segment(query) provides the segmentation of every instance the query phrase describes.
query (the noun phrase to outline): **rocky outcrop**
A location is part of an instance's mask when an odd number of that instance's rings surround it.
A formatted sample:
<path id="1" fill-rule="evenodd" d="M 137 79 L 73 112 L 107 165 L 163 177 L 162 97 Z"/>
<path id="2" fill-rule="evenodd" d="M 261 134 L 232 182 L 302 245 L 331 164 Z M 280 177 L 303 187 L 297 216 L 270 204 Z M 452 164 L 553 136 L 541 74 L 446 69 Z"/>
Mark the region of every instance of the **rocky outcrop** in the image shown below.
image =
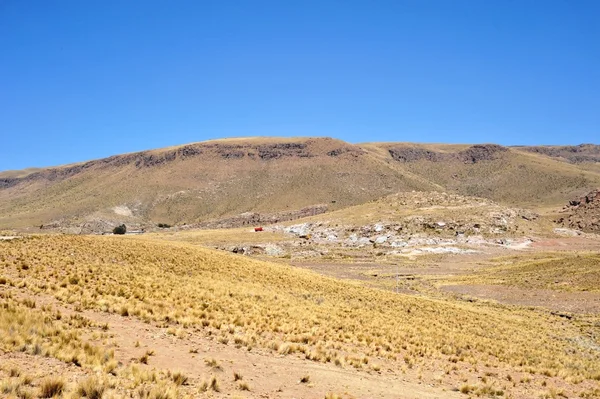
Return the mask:
<path id="1" fill-rule="evenodd" d="M 570 201 L 569 204 L 564 207 L 561 212 L 567 215 L 558 218 L 555 222 L 565 227 L 591 233 L 600 233 L 600 189 L 596 189 L 583 196 Z"/>
<path id="2" fill-rule="evenodd" d="M 600 145 L 588 144 L 582 144 L 575 146 L 537 146 L 517 147 L 530 152 L 546 155 L 551 157 L 564 159 L 571 163 L 600 162 Z"/>
<path id="3" fill-rule="evenodd" d="M 308 150 L 307 152 L 307 145 L 303 143 L 279 143 L 277 144 L 263 145 L 258 147 L 258 154 L 259 158 L 264 160 L 277 159 L 285 156 L 298 157 L 310 157 L 312 156 Z"/>
<path id="4" fill-rule="evenodd" d="M 296 235 L 301 238 L 305 237 L 324 242 L 342 240 L 345 236 L 348 245 L 358 246 L 374 244 L 382 246 L 394 246 L 394 242 L 405 241 L 415 235 L 423 234 L 429 236 L 451 238 L 463 236 L 483 235 L 493 237 L 500 235 L 520 235 L 519 225 L 536 220 L 539 216 L 530 210 L 504 207 L 486 199 L 434 192 L 415 192 L 411 193 L 399 193 L 388 196 L 374 202 L 379 208 L 398 209 L 411 209 L 411 212 L 403 216 L 395 216 L 393 221 L 383 219 L 376 223 L 359 226 L 325 222 L 308 222 L 299 225 L 280 227 L 284 232 Z M 437 209 L 449 209 L 441 213 L 430 212 Z"/>
<path id="5" fill-rule="evenodd" d="M 340 147 L 342 148 L 337 148 L 328 152 L 327 153 L 328 156 L 333 157 L 338 157 L 346 154 L 352 156 L 357 157 L 365 153 L 365 151 L 359 148 L 347 147 Z"/>
<path id="6" fill-rule="evenodd" d="M 393 148 L 389 150 L 389 152 L 393 159 L 400 162 L 413 162 L 423 160 L 434 162 L 440 162 L 446 159 L 448 154 L 437 152 L 415 147 L 403 147 L 399 148 Z"/>
<path id="7" fill-rule="evenodd" d="M 394 160 L 401 162 L 414 162 L 423 160 L 433 162 L 444 162 L 457 161 L 470 164 L 497 159 L 501 153 L 508 151 L 506 147 L 494 144 L 482 144 L 480 145 L 474 145 L 464 150 L 455 153 L 439 152 L 424 149 L 417 147 L 397 147 L 389 149 L 389 153 Z"/>
<path id="8" fill-rule="evenodd" d="M 475 163 L 483 161 L 488 161 L 496 159 L 502 153 L 507 151 L 507 148 L 499 145 L 493 144 L 485 144 L 481 145 L 476 145 L 472 146 L 465 150 L 457 153 L 457 158 L 465 163 Z"/>
<path id="9" fill-rule="evenodd" d="M 0 179 L 0 189 L 4 188 L 8 188 L 13 186 L 17 184 L 22 180 L 18 178 L 3 178 L 5 179 Z"/>

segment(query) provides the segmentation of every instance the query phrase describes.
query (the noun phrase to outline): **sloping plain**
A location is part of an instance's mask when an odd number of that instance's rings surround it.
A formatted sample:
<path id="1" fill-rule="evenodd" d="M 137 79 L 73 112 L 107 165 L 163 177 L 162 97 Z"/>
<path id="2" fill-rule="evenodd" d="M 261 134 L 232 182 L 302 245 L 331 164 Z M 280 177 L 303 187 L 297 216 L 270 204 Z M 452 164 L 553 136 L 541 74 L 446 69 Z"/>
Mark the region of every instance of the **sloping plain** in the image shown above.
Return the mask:
<path id="1" fill-rule="evenodd" d="M 457 397 L 459 393 L 488 397 L 595 397 L 600 377 L 600 354 L 577 327 L 563 322 L 547 312 L 483 302 L 469 302 L 404 295 L 325 277 L 284 265 L 272 264 L 177 243 L 157 243 L 133 237 L 118 237 L 45 235 L 0 242 L 0 294 L 6 306 L 0 308 L 0 373 L 4 393 L 16 397 L 43 396 L 44 387 L 53 381 L 48 368 L 32 366 L 53 363 L 69 397 L 90 397 L 84 390 L 103 389 L 108 397 L 168 398 L 203 396 L 207 389 L 215 398 L 233 394 L 239 397 Z M 283 368 L 286 362 L 297 366 L 295 373 Z M 262 369 L 267 363 L 282 369 Z M 218 379 L 216 390 L 212 385 L 212 377 Z"/>
<path id="2" fill-rule="evenodd" d="M 116 220 L 130 221 L 124 216 L 115 214 L 113 208 L 126 206 L 133 221 L 153 223 L 188 224 L 252 211 L 263 213 L 294 210 L 318 204 L 326 204 L 332 210 L 363 203 L 398 191 L 443 191 L 492 199 L 503 204 L 539 208 L 559 206 L 574 196 L 600 186 L 600 171 L 593 159 L 583 158 L 569 159 L 556 154 L 533 152 L 525 148 L 510 148 L 493 145 L 449 145 L 393 143 L 380 143 L 355 145 L 329 138 L 247 138 L 209 141 L 169 148 L 115 156 L 99 160 L 30 172 L 5 172 L 0 175 L 0 228 L 19 228 L 44 224 L 63 218 L 83 224 L 90 215 Z"/>

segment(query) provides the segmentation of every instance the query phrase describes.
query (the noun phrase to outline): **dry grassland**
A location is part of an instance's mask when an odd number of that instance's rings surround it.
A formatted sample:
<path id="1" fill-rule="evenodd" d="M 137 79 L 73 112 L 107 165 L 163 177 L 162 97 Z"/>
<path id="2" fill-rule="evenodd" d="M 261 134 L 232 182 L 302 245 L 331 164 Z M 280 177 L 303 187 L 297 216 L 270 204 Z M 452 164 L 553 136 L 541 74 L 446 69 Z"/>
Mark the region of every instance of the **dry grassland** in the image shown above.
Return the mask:
<path id="1" fill-rule="evenodd" d="M 154 239 L 160 241 L 175 241 L 206 246 L 213 245 L 231 245 L 235 243 L 255 244 L 274 243 L 293 240 L 295 238 L 280 232 L 274 232 L 264 231 L 257 234 L 252 227 L 224 229 L 200 230 L 194 230 L 175 232 L 157 232 L 144 235 L 143 240 Z"/>
<path id="2" fill-rule="evenodd" d="M 73 397 L 103 397 L 85 393 L 97 386 L 107 395 L 133 396 L 143 398 L 169 398 L 218 391 L 218 381 L 207 380 L 198 385 L 186 386 L 185 376 L 169 371 L 148 371 L 135 365 L 119 365 L 114 362 L 108 326 L 97 326 L 77 314 L 66 317 L 48 307 L 36 305 L 35 296 L 51 296 L 78 311 L 90 310 L 132 317 L 162 328 L 168 333 L 183 340 L 198 333 L 221 344 L 249 351 L 259 350 L 278 356 L 291 356 L 350 370 L 401 373 L 417 371 L 420 379 L 439 371 L 439 382 L 471 396 L 529 397 L 533 395 L 577 395 L 591 397 L 600 391 L 600 352 L 592 346 L 579 344 L 579 329 L 568 324 L 558 324 L 549 314 L 520 308 L 509 309 L 491 304 L 428 299 L 366 288 L 355 283 L 324 277 L 311 272 L 203 249 L 183 243 L 162 243 L 122 237 L 39 236 L 0 243 L 0 292 L 3 296 L 0 311 L 0 343 L 2 351 L 23 353 L 37 357 L 48 357 L 95 370 L 97 380 L 73 383 L 45 381 L 24 382 L 7 367 L 2 366 L 2 392 L 17 397 L 42 394 L 45 388 L 63 391 Z M 12 296 L 14 289 L 22 296 Z"/>
<path id="3" fill-rule="evenodd" d="M 78 314 L 66 315 L 48 305 L 37 306 L 36 301 L 30 298 L 20 299 L 4 291 L 0 291 L 1 306 L 0 311 L 0 354 L 13 352 L 14 356 L 4 357 L 0 367 L 0 397 L 17 399 L 63 397 L 72 398 L 133 397 L 159 399 L 179 397 L 178 384 L 170 372 L 142 371 L 137 365 L 122 366 L 114 358 L 114 347 L 110 340 L 112 336 L 107 325 L 99 325 Z M 0 276 L 0 284 L 6 285 L 12 283 Z"/>
<path id="4" fill-rule="evenodd" d="M 490 284 L 512 286 L 527 288 L 538 288 L 562 291 L 578 292 L 583 291 L 600 292 L 600 256 L 597 252 L 561 253 L 545 253 L 523 256 L 502 257 L 494 260 L 495 266 L 485 269 L 474 275 L 459 278 L 458 280 L 475 284 Z"/>

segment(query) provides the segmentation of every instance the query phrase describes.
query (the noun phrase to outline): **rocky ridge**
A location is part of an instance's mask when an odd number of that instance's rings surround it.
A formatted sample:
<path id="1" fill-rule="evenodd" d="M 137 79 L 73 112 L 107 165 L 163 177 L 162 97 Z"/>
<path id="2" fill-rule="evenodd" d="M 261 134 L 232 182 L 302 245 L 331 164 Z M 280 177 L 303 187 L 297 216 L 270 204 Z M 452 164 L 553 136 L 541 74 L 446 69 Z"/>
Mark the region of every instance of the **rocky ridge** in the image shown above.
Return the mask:
<path id="1" fill-rule="evenodd" d="M 540 146 L 518 147 L 530 152 L 546 155 L 555 158 L 561 158 L 566 160 L 571 163 L 600 162 L 600 145 L 588 144 L 582 144 L 574 146 Z"/>
<path id="2" fill-rule="evenodd" d="M 394 160 L 401 162 L 413 162 L 422 160 L 434 162 L 440 162 L 457 161 L 468 164 L 472 164 L 483 161 L 487 161 L 497 159 L 500 155 L 509 150 L 505 147 L 494 144 L 482 144 L 480 145 L 474 145 L 464 150 L 457 152 L 440 152 L 411 146 L 395 147 L 389 149 L 389 153 Z"/>

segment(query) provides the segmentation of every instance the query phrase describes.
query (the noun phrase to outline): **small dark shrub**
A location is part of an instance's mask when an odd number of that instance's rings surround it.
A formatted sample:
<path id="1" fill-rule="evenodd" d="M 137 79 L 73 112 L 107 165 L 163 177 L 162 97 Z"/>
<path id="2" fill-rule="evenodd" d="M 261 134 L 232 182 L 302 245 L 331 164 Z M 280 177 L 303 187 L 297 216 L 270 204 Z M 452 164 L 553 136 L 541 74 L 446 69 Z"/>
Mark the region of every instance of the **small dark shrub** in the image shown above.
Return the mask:
<path id="1" fill-rule="evenodd" d="M 126 233 L 126 227 L 123 223 L 122 225 L 118 226 L 113 229 L 113 234 L 118 234 L 122 235 Z"/>
<path id="2" fill-rule="evenodd" d="M 171 226 L 171 225 L 164 223 L 158 223 L 158 227 L 161 228 L 170 228 Z"/>

